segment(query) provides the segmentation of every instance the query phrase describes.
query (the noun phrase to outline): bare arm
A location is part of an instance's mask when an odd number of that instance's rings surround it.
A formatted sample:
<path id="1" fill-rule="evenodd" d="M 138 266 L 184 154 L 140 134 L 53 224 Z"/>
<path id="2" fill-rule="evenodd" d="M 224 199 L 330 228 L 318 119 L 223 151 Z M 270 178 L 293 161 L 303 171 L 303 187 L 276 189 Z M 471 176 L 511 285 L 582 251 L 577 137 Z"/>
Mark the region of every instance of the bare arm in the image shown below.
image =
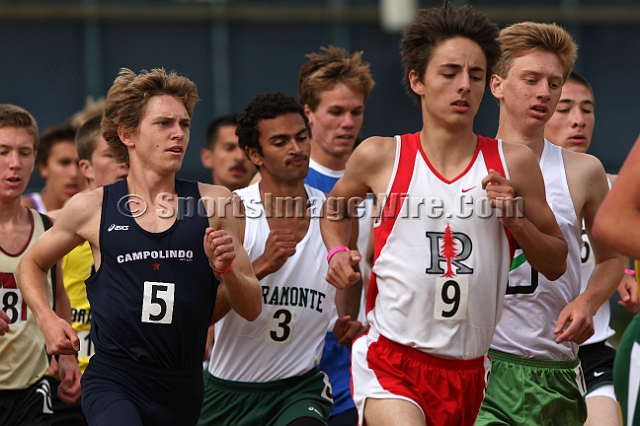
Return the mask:
<path id="1" fill-rule="evenodd" d="M 99 199 L 93 194 L 82 194 L 72 198 L 60 213 L 52 228 L 42 235 L 24 256 L 18 266 L 16 273 L 24 299 L 35 316 L 39 326 L 45 337 L 47 350 L 50 354 L 73 355 L 79 350 L 79 341 L 69 321 L 61 318 L 52 310 L 47 299 L 48 287 L 46 275 L 51 266 L 60 259 L 74 247 L 81 243 L 83 239 L 78 233 L 79 229 L 86 226 L 91 219 L 97 202 L 99 211 L 101 203 L 101 192 Z M 68 297 L 62 309 L 68 309 L 70 321 L 70 311 Z M 60 295 L 63 305 L 66 294 L 62 288 L 64 296 Z"/>
<path id="2" fill-rule="evenodd" d="M 216 206 L 217 210 L 210 220 L 210 225 L 205 234 L 203 243 L 207 255 L 213 268 L 222 272 L 232 265 L 231 269 L 223 275 L 228 303 L 232 309 L 245 319 L 252 321 L 258 317 L 262 310 L 261 287 L 254 273 L 248 256 L 242 245 L 243 237 L 240 232 L 240 225 L 236 216 L 238 212 L 233 205 L 231 193 L 225 188 L 208 185 L 200 184 L 202 196 L 209 196 L 218 201 Z"/>
<path id="3" fill-rule="evenodd" d="M 68 404 L 75 403 L 81 394 L 81 386 L 80 384 L 81 374 L 75 354 L 73 355 L 60 355 L 58 358 L 58 377 L 61 382 L 58 388 L 58 395 L 61 400 Z M 63 280 L 62 261 L 58 261 L 56 269 L 56 293 L 54 296 L 56 300 L 56 314 L 61 318 L 71 324 L 71 310 L 70 301 L 66 292 Z"/>
<path id="4" fill-rule="evenodd" d="M 505 210 L 501 222 L 509 229 L 523 251 L 530 265 L 550 280 L 554 280 L 560 277 L 566 270 L 566 261 L 568 250 L 567 244 L 558 226 L 554 216 L 546 201 L 544 184 L 541 171 L 533 152 L 525 146 L 504 143 L 504 150 L 510 174 L 510 181 L 490 173 L 483 181 L 489 198 L 506 197 L 504 198 L 522 197 L 523 211 L 519 212 L 519 206 L 502 206 Z M 486 184 L 490 182 L 495 182 L 497 186 Z"/>
<path id="5" fill-rule="evenodd" d="M 593 226 L 593 233 L 594 237 L 623 254 L 636 259 L 640 258 L 640 185 L 637 184 L 640 180 L 640 138 L 639 136 L 624 163 L 611 190 L 603 202 L 596 216 Z"/>
<path id="6" fill-rule="evenodd" d="M 344 176 L 338 181 L 329 195 L 325 204 L 325 212 L 321 221 L 321 230 L 324 242 L 328 250 L 341 246 L 349 246 L 353 227 L 351 218 L 355 217 L 355 212 L 350 212 L 348 200 L 356 197 L 364 199 L 368 192 L 385 191 L 388 184 L 395 159 L 395 139 L 375 137 L 366 140 L 354 151 L 347 165 Z M 360 261 L 361 254 L 356 250 L 336 252 L 330 259 L 327 281 L 339 289 L 343 289 L 357 282 L 360 278 L 360 273 L 354 270 L 353 266 Z"/>
<path id="7" fill-rule="evenodd" d="M 564 308 L 560 314 L 556 324 L 557 342 L 567 341 L 573 341 L 580 344 L 587 340 L 593 333 L 592 318 L 603 303 L 607 302 L 620 283 L 623 275 L 623 265 L 619 255 L 611 249 L 593 237 L 591 230 L 596 213 L 608 191 L 608 186 L 604 170 L 598 159 L 587 155 L 565 152 L 564 156 L 570 188 L 572 188 L 572 199 L 585 199 L 582 215 L 595 259 L 595 267 L 589 279 L 587 289 Z"/>

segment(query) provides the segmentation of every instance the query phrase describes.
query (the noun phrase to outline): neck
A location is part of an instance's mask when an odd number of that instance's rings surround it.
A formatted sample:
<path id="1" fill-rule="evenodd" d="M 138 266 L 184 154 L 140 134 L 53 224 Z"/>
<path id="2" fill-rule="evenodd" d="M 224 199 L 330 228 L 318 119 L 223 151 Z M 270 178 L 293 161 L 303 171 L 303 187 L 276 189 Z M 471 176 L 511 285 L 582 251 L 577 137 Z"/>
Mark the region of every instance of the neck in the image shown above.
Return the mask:
<path id="1" fill-rule="evenodd" d="M 421 145 L 430 163 L 445 177 L 450 178 L 452 173 L 456 175 L 461 171 L 459 167 L 466 166 L 475 152 L 477 145 L 477 137 L 472 130 L 472 126 L 466 126 L 458 128 L 450 128 L 431 126 L 426 121 L 424 126 L 420 133 L 420 137 Z"/>
<path id="2" fill-rule="evenodd" d="M 259 189 L 264 211 L 272 214 L 268 217 L 283 218 L 287 218 L 287 214 L 273 214 L 277 209 L 278 213 L 282 209 L 287 210 L 291 208 L 290 203 L 293 202 L 296 207 L 303 212 L 305 212 L 308 197 L 305 190 L 303 180 L 289 181 L 278 181 L 263 173 L 262 179 L 259 184 Z M 299 204 L 295 199 L 303 200 L 303 204 Z M 293 200 L 287 203 L 285 199 Z"/>
<path id="3" fill-rule="evenodd" d="M 20 198 L 13 200 L 0 200 L 0 225 L 4 227 L 23 223 L 28 221 L 28 209 L 21 205 Z"/>
<path id="4" fill-rule="evenodd" d="M 310 157 L 312 159 L 319 164 L 331 170 L 338 171 L 345 170 L 347 162 L 349 158 L 351 153 L 346 154 L 342 156 L 337 156 L 329 154 L 320 147 L 312 142 L 312 147 Z"/>
<path id="5" fill-rule="evenodd" d="M 160 194 L 166 193 L 171 194 L 176 194 L 175 183 L 175 173 L 171 173 L 166 175 L 160 175 L 154 172 L 146 170 L 140 167 L 134 168 L 132 167 L 126 180 L 129 194 L 134 194 L 148 201 L 154 202 Z"/>
<path id="6" fill-rule="evenodd" d="M 517 120 L 509 119 L 506 115 L 501 112 L 499 126 L 496 138 L 506 142 L 523 144 L 529 147 L 534 153 L 539 160 L 540 160 L 544 146 L 544 126 L 528 127 L 522 124 Z"/>

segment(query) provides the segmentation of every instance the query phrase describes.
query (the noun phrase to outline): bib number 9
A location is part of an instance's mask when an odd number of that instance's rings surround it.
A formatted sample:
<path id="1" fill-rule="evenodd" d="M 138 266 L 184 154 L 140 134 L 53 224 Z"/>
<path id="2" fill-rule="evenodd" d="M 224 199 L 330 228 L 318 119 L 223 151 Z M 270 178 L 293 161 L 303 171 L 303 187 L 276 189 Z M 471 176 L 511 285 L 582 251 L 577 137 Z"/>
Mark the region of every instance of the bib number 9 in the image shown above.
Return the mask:
<path id="1" fill-rule="evenodd" d="M 468 298 L 468 278 L 453 277 L 449 278 L 445 277 L 440 277 L 436 279 L 436 287 L 434 313 L 434 318 L 441 320 L 462 320 L 466 319 L 467 304 Z"/>
<path id="2" fill-rule="evenodd" d="M 141 321 L 144 323 L 150 323 L 171 324 L 173 314 L 175 290 L 175 283 L 154 282 L 144 281 L 142 315 Z"/>

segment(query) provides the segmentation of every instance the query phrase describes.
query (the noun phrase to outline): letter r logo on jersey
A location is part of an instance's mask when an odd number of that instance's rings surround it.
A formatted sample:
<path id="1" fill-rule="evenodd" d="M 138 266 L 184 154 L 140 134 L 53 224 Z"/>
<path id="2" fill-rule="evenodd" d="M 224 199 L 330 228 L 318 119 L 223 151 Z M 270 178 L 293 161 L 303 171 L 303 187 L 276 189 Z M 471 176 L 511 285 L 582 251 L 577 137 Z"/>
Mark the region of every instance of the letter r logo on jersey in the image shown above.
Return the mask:
<path id="1" fill-rule="evenodd" d="M 426 270 L 426 274 L 437 274 L 449 277 L 461 274 L 469 274 L 473 273 L 473 269 L 461 262 L 469 257 L 472 251 L 472 241 L 466 234 L 459 232 L 452 232 L 448 224 L 444 232 L 426 232 L 426 236 L 429 240 L 431 257 L 430 261 L 430 265 Z"/>

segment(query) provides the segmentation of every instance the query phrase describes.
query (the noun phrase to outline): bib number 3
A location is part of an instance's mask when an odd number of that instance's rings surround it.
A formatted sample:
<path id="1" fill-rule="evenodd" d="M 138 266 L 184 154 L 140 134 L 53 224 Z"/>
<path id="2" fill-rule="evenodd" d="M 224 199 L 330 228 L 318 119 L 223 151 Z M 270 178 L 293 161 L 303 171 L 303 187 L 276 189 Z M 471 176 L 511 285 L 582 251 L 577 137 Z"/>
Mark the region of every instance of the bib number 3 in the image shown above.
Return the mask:
<path id="1" fill-rule="evenodd" d="M 285 344 L 290 342 L 292 337 L 296 318 L 296 308 L 288 306 L 271 306 L 266 329 L 265 341 L 275 343 Z"/>
<path id="2" fill-rule="evenodd" d="M 440 277 L 436 279 L 434 318 L 440 320 L 462 320 L 466 319 L 468 295 L 468 278 L 452 277 Z"/>
<path id="3" fill-rule="evenodd" d="M 142 314 L 141 321 L 144 323 L 150 323 L 171 324 L 173 315 L 175 288 L 175 283 L 154 282 L 146 281 L 144 283 L 143 295 Z"/>

